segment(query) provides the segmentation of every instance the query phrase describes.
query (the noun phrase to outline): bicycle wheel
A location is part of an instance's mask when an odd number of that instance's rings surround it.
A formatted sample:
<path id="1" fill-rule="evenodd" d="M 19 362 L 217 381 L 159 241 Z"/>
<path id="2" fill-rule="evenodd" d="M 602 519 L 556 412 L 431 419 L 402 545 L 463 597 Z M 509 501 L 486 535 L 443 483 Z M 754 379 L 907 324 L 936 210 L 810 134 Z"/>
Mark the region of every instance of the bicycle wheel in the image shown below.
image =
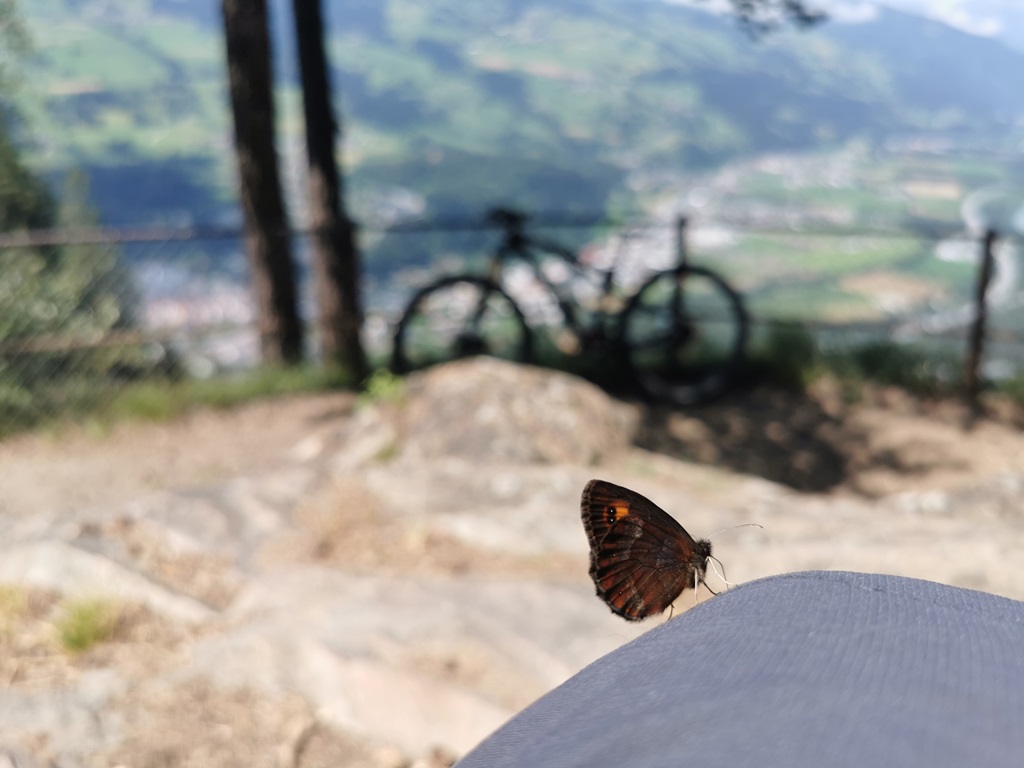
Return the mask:
<path id="1" fill-rule="evenodd" d="M 748 333 L 748 317 L 738 294 L 718 275 L 701 267 L 682 266 L 654 275 L 629 301 L 621 316 L 620 331 L 632 377 L 649 397 L 679 405 L 688 405 L 711 399 L 729 388 L 744 357 Z"/>
<path id="2" fill-rule="evenodd" d="M 531 352 L 531 334 L 520 309 L 500 287 L 488 279 L 468 276 L 445 277 L 421 289 L 410 302 L 395 331 L 391 369 L 396 373 L 406 373 L 446 361 L 477 355 L 487 355 L 520 362 L 528 362 Z"/>

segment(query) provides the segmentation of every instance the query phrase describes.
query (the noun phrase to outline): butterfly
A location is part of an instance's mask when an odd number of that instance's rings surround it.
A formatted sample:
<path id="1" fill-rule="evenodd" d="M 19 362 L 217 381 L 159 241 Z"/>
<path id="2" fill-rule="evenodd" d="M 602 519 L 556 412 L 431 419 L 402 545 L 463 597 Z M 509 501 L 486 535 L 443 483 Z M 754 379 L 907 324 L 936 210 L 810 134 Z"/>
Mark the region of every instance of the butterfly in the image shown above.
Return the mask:
<path id="1" fill-rule="evenodd" d="M 581 516 L 590 547 L 590 574 L 600 598 L 617 614 L 630 621 L 638 621 L 663 611 L 686 589 L 703 582 L 711 551 L 711 542 L 705 539 L 696 540 L 671 516 L 644 496 L 632 490 L 595 478 L 586 485 L 581 495 Z"/>

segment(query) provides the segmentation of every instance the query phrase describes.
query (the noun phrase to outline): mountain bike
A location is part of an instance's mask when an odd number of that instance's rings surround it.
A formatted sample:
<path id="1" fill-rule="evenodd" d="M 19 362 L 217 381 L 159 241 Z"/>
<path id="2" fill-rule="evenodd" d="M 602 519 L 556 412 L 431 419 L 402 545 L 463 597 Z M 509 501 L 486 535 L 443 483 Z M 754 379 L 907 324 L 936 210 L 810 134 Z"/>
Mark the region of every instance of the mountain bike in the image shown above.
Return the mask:
<path id="1" fill-rule="evenodd" d="M 504 208 L 488 211 L 487 222 L 501 230 L 501 238 L 481 274 L 452 274 L 427 285 L 414 293 L 396 327 L 391 368 L 400 375 L 445 361 L 477 355 L 489 355 L 520 362 L 544 362 L 553 355 L 589 361 L 588 379 L 627 382 L 648 398 L 680 405 L 697 403 L 716 397 L 731 386 L 744 359 L 748 334 L 748 316 L 738 293 L 712 270 L 690 264 L 685 245 L 685 219 L 679 219 L 676 266 L 652 274 L 634 293 L 623 289 L 616 280 L 617 263 L 606 270 L 584 264 L 572 249 L 527 231 L 528 216 L 521 212 Z"/>

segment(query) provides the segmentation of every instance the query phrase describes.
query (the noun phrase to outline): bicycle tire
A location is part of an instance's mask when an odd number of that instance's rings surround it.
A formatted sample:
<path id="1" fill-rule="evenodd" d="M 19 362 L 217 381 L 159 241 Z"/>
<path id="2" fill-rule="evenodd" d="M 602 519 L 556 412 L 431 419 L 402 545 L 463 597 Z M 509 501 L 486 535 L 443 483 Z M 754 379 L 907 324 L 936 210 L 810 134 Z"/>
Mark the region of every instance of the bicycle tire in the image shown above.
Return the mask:
<path id="1" fill-rule="evenodd" d="M 705 268 L 685 265 L 654 274 L 631 298 L 620 316 L 619 336 L 624 346 L 630 375 L 648 398 L 681 406 L 706 402 L 726 392 L 733 384 L 745 358 L 749 331 L 749 318 L 739 295 L 717 274 Z"/>
<path id="2" fill-rule="evenodd" d="M 512 298 L 499 286 L 487 278 L 455 275 L 442 278 L 420 289 L 409 302 L 394 332 L 391 371 L 397 374 L 404 374 L 444 362 L 477 355 L 486 355 L 518 362 L 529 362 L 532 352 L 532 334 L 521 310 Z"/>

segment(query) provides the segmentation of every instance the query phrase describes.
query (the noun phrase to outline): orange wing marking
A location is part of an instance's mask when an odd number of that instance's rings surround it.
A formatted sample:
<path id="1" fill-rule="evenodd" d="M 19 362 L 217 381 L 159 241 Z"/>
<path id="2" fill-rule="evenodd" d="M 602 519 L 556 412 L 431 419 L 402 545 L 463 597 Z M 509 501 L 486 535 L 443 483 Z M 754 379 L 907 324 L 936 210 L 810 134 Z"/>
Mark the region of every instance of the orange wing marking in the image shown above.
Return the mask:
<path id="1" fill-rule="evenodd" d="M 610 526 L 630 514 L 630 507 L 627 501 L 620 501 L 608 506 L 605 511 L 605 521 L 606 525 Z"/>

